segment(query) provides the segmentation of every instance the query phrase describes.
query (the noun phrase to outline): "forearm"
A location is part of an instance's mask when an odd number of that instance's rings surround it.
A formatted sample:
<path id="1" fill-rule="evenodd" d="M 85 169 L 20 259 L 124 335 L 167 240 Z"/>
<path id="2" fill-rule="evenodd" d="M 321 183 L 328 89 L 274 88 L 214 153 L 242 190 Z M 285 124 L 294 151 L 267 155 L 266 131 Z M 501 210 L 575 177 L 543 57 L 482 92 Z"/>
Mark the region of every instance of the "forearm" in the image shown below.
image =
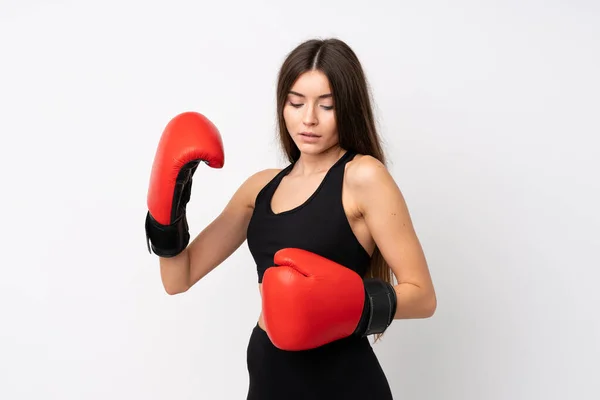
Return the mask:
<path id="1" fill-rule="evenodd" d="M 394 319 L 409 319 L 430 318 L 434 313 L 437 305 L 435 295 L 432 290 L 428 290 L 411 283 L 400 283 L 394 287 L 397 298 L 397 305 Z"/>
<path id="2" fill-rule="evenodd" d="M 167 293 L 171 295 L 184 292 L 188 290 L 190 285 L 190 259 L 188 250 L 187 248 L 176 256 L 167 258 L 163 257 L 159 258 L 161 278 L 164 287 Z"/>

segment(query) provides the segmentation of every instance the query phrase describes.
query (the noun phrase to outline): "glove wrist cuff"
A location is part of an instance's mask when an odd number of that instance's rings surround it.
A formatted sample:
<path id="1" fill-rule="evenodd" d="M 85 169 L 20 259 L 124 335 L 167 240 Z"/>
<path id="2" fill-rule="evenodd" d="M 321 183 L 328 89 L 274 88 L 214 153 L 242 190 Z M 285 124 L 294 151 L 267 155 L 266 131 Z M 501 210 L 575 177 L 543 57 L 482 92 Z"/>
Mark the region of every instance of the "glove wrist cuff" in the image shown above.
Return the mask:
<path id="1" fill-rule="evenodd" d="M 392 322 L 396 311 L 397 303 L 397 296 L 393 286 L 383 280 L 374 278 L 364 280 L 365 294 L 365 306 L 359 323 L 355 332 L 356 335 L 363 337 L 374 334 L 383 333 Z"/>
<path id="2" fill-rule="evenodd" d="M 146 239 L 149 252 L 165 258 L 173 257 L 181 253 L 187 246 L 190 240 L 189 229 L 185 212 L 181 214 L 179 218 L 169 225 L 164 225 L 157 222 L 148 211 L 145 223 Z"/>

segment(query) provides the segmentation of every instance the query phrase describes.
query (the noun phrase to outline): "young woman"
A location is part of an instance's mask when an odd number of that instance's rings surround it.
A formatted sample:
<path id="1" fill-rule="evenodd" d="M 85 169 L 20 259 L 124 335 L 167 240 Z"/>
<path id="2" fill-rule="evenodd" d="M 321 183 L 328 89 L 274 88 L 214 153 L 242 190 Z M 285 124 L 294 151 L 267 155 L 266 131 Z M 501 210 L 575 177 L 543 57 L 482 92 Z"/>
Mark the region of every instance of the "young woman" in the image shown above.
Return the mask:
<path id="1" fill-rule="evenodd" d="M 388 171 L 375 125 L 366 79 L 358 58 L 347 44 L 338 39 L 316 40 L 301 43 L 285 59 L 278 76 L 277 105 L 280 141 L 290 163 L 284 169 L 268 169 L 253 174 L 238 189 L 220 215 L 190 243 L 185 210 L 190 197 L 193 175 L 200 161 L 216 168 L 223 167 L 223 147 L 217 128 L 200 113 L 183 113 L 173 119 L 165 129 L 154 162 L 148 196 L 149 211 L 146 220 L 146 233 L 150 249 L 159 256 L 162 281 L 169 295 L 184 292 L 224 261 L 246 240 L 256 263 L 262 310 L 249 341 L 247 359 L 250 383 L 247 399 L 392 399 L 390 387 L 368 340 L 369 334 L 379 338 L 394 319 L 426 318 L 432 316 L 436 308 L 436 297 L 424 254 L 415 232 L 402 193 Z"/>

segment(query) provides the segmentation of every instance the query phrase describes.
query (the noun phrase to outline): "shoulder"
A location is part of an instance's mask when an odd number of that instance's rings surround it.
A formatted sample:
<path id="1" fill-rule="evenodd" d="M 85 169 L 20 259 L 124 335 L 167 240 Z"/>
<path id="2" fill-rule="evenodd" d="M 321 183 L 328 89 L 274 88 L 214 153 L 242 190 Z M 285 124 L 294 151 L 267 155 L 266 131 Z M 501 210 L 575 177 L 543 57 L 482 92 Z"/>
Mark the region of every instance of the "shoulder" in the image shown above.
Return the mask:
<path id="1" fill-rule="evenodd" d="M 359 154 L 355 156 L 353 160 L 347 164 L 345 176 L 345 185 L 348 189 L 360 214 L 364 214 L 367 210 L 381 206 L 382 202 L 393 201 L 399 193 L 399 189 L 388 169 L 382 162 L 372 156 Z"/>
<path id="2" fill-rule="evenodd" d="M 238 191 L 242 193 L 244 200 L 249 207 L 254 207 L 255 201 L 259 193 L 282 169 L 280 168 L 268 168 L 256 172 L 252 174 L 243 182 Z"/>
<path id="3" fill-rule="evenodd" d="M 248 186 L 255 187 L 263 187 L 273 179 L 278 173 L 283 170 L 280 168 L 268 168 L 270 169 L 265 169 L 254 173 L 248 177 L 244 184 Z"/>
<path id="4" fill-rule="evenodd" d="M 392 178 L 386 166 L 376 158 L 366 155 L 357 154 L 347 165 L 345 176 L 346 183 L 351 190 L 362 190 L 385 184 Z"/>

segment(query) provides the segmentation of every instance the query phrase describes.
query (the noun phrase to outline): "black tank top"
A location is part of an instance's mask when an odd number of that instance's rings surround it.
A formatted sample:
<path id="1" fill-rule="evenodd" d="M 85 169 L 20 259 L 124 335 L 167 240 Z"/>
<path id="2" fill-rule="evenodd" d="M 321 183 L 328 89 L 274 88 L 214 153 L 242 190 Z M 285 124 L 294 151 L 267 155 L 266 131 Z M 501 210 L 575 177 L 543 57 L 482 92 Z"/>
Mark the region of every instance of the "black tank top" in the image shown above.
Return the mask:
<path id="1" fill-rule="evenodd" d="M 255 208 L 248 227 L 247 236 L 248 247 L 257 265 L 258 282 L 261 283 L 265 271 L 274 264 L 274 254 L 282 248 L 295 247 L 313 252 L 354 270 L 363 278 L 370 263 L 370 256 L 354 235 L 346 216 L 342 202 L 342 190 L 345 166 L 356 154 L 348 150 L 327 172 L 317 189 L 304 203 L 290 210 L 278 213 L 274 213 L 271 207 L 271 200 L 282 179 L 290 172 L 294 165 L 293 163 L 283 169 L 269 182 L 259 192 L 255 201 Z"/>

